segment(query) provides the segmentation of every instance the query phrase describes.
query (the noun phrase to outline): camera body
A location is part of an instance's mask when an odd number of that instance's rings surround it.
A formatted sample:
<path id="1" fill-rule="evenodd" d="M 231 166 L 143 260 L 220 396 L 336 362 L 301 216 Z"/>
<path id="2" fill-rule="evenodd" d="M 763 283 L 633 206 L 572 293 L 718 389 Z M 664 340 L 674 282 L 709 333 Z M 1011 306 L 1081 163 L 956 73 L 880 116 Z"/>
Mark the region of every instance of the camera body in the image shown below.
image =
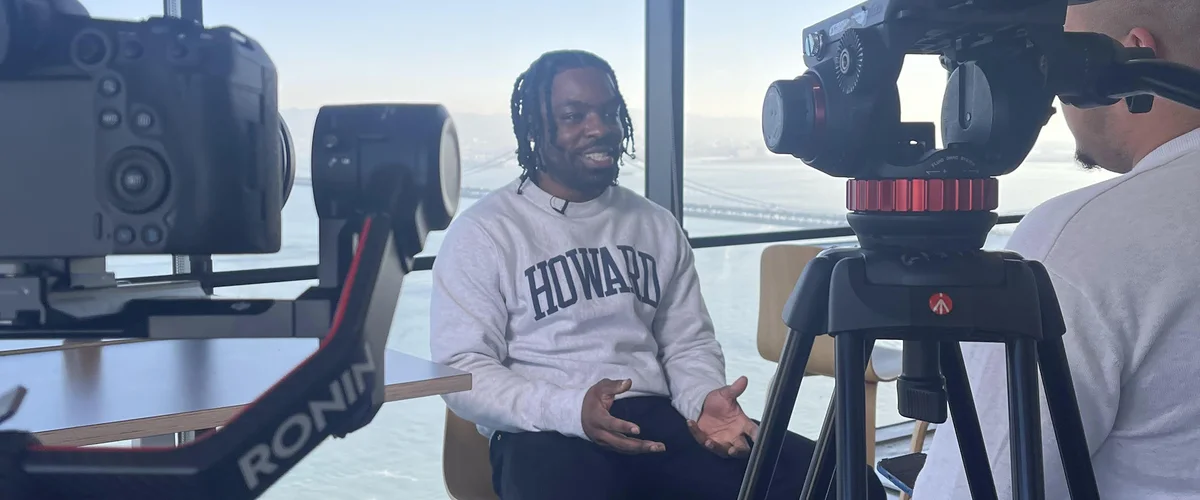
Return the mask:
<path id="1" fill-rule="evenodd" d="M 987 178 L 1006 174 L 1016 169 L 1032 149 L 1041 129 L 1053 113 L 1054 94 L 1047 83 L 1045 47 L 1054 46 L 1063 37 L 1066 0 L 1004 0 L 982 1 L 946 0 L 869 0 L 803 31 L 806 72 L 796 79 L 773 82 L 767 93 L 763 110 L 763 135 L 769 149 L 775 153 L 792 155 L 830 176 L 859 179 Z M 897 81 L 907 54 L 938 54 L 949 74 L 942 111 L 942 133 L 945 149 L 937 149 L 934 123 L 902 123 Z"/>
<path id="2" fill-rule="evenodd" d="M 9 12 L 7 50 L 0 50 L 0 142 L 5 164 L 0 170 L 0 257 L 21 259 L 92 257 L 123 254 L 218 254 L 278 252 L 281 245 L 281 213 L 286 194 L 286 133 L 278 114 L 276 69 L 263 47 L 229 27 L 206 29 L 197 23 L 167 17 L 131 22 L 49 13 L 22 16 Z"/>

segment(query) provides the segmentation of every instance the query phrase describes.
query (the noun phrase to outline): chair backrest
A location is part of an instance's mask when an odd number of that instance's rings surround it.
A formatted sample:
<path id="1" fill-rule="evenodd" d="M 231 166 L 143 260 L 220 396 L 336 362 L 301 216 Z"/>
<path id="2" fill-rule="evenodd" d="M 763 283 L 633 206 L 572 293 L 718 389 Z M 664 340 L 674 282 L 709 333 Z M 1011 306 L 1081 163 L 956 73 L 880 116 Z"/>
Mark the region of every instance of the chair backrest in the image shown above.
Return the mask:
<path id="1" fill-rule="evenodd" d="M 782 318 L 785 305 L 804 269 L 824 248 L 791 244 L 769 245 L 762 253 L 760 264 L 760 288 L 757 342 L 760 355 L 767 360 L 778 362 L 789 331 Z M 875 445 L 876 403 L 878 384 L 882 379 L 875 369 L 875 360 L 884 358 L 885 381 L 894 379 L 899 373 L 892 373 L 899 364 L 899 352 L 877 344 L 865 374 L 866 385 L 865 390 L 866 408 L 865 435 L 868 441 L 867 464 L 875 464 Z M 805 369 L 806 375 L 834 376 L 835 351 L 833 337 L 822 335 L 816 338 Z"/>
<path id="2" fill-rule="evenodd" d="M 480 434 L 474 424 L 459 417 L 447 408 L 446 414 L 443 449 L 443 475 L 448 496 L 454 500 L 500 500 L 494 491 L 492 483 L 492 472 L 489 455 L 489 443 L 486 437 Z"/>
<path id="3" fill-rule="evenodd" d="M 785 305 L 804 269 L 824 248 L 792 244 L 779 244 L 766 247 L 761 255 L 760 268 L 760 284 L 757 344 L 760 355 L 767 360 L 778 362 L 788 333 L 788 328 L 783 322 L 782 318 Z M 832 337 L 823 335 L 816 338 L 805 370 L 807 375 L 821 375 L 833 377 L 834 373 L 834 342 Z M 873 363 L 869 363 L 866 374 L 867 382 L 877 383 L 881 379 L 875 372 Z"/>

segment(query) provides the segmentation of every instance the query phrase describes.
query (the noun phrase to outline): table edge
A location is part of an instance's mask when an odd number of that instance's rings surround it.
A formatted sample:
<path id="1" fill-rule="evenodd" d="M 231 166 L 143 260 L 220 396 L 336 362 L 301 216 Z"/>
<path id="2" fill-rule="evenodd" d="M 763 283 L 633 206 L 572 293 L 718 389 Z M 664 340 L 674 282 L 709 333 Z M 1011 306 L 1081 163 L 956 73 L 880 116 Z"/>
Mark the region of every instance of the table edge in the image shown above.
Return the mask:
<path id="1" fill-rule="evenodd" d="M 40 432 L 35 434 L 44 446 L 85 446 L 118 442 L 191 430 L 208 429 L 223 425 L 248 405 L 236 405 L 192 412 L 163 415 L 64 429 Z M 385 387 L 385 403 L 471 390 L 471 373 L 463 373 L 430 379 L 391 384 Z"/>
<path id="2" fill-rule="evenodd" d="M 0 357 L 30 354 L 88 348 L 98 348 L 119 345 L 147 342 L 153 341 L 159 339 L 135 338 L 128 338 L 126 339 L 120 339 L 90 342 L 78 342 L 62 343 L 53 345 L 5 350 L 0 350 Z"/>

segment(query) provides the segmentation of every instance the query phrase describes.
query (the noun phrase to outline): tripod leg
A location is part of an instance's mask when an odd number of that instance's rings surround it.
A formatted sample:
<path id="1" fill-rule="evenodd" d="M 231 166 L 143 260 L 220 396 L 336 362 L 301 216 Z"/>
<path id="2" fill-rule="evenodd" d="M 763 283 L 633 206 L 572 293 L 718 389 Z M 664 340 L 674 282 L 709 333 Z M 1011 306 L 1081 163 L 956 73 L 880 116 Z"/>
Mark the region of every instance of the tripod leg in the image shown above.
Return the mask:
<path id="1" fill-rule="evenodd" d="M 1020 338 L 1006 342 L 1008 374 L 1010 434 L 1012 438 L 1011 456 L 1013 489 L 1014 498 L 1020 500 L 1042 500 L 1045 494 L 1044 487 L 1041 427 L 1036 340 L 1029 338 Z"/>
<path id="2" fill-rule="evenodd" d="M 784 308 L 783 321 L 789 328 L 774 381 L 771 386 L 758 435 L 752 450 L 739 494 L 739 500 L 757 500 L 766 498 L 782 448 L 788 425 L 816 336 L 827 331 L 830 281 L 833 267 L 837 260 L 836 251 L 829 254 L 822 253 L 808 263 L 797 282 Z"/>
<path id="3" fill-rule="evenodd" d="M 1043 322 L 1043 340 L 1038 343 L 1038 356 L 1043 385 L 1070 496 L 1074 499 L 1099 499 L 1098 487 L 1082 422 L 1078 401 L 1074 390 L 1073 381 L 1062 337 L 1066 330 L 1051 279 L 1041 262 L 1029 261 L 1038 285 Z"/>
<path id="4" fill-rule="evenodd" d="M 869 339 L 854 333 L 835 334 L 835 372 L 837 417 L 835 426 L 837 465 L 837 491 L 839 499 L 867 499 L 867 482 L 865 428 L 866 423 L 865 406 L 865 355 Z"/>
<path id="5" fill-rule="evenodd" d="M 766 498 L 782 448 L 787 427 L 795 405 L 805 368 L 815 340 L 815 335 L 790 331 L 786 340 L 774 380 L 769 390 L 767 401 L 756 442 L 752 450 L 739 495 L 739 500 L 758 500 Z"/>
<path id="6" fill-rule="evenodd" d="M 833 484 L 835 470 L 836 450 L 832 442 L 834 432 L 836 408 L 836 394 L 830 400 L 820 434 L 816 442 L 815 450 L 806 475 L 806 479 L 800 496 L 800 500 L 827 500 L 832 497 L 835 490 Z M 818 497 L 818 492 L 825 492 L 825 494 Z"/>
<path id="7" fill-rule="evenodd" d="M 814 455 L 810 463 L 800 498 L 804 500 L 836 500 L 834 483 L 836 456 L 836 447 L 832 446 L 832 440 L 835 433 L 835 420 L 837 405 L 836 393 L 830 400 L 820 434 L 816 443 Z M 869 362 L 875 339 L 868 339 L 867 347 L 864 357 L 864 364 Z M 816 497 L 820 492 L 825 492 L 824 496 Z"/>
<path id="8" fill-rule="evenodd" d="M 1071 498 L 1084 499 L 1100 498 L 1096 479 L 1082 422 L 1078 403 L 1074 390 L 1064 346 L 1061 337 L 1045 338 L 1039 345 L 1039 355 L 1043 384 L 1068 488 Z"/>
<path id="9" fill-rule="evenodd" d="M 976 408 L 974 402 L 960 346 L 957 342 L 942 342 L 940 352 L 940 356 L 951 420 L 956 435 L 971 496 L 975 500 L 997 499 L 997 493 Z"/>

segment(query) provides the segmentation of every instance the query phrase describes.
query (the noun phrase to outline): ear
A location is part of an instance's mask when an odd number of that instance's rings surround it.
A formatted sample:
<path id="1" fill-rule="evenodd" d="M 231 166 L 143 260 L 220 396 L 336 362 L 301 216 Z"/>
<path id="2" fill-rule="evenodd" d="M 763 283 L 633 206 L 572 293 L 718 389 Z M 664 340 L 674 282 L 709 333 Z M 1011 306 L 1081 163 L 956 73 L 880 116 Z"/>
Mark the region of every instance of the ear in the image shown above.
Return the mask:
<path id="1" fill-rule="evenodd" d="M 1152 33 L 1145 28 L 1138 27 L 1131 30 L 1121 41 L 1124 46 L 1129 47 L 1148 48 L 1154 51 L 1155 55 L 1161 58 L 1161 51 L 1158 42 Z"/>

